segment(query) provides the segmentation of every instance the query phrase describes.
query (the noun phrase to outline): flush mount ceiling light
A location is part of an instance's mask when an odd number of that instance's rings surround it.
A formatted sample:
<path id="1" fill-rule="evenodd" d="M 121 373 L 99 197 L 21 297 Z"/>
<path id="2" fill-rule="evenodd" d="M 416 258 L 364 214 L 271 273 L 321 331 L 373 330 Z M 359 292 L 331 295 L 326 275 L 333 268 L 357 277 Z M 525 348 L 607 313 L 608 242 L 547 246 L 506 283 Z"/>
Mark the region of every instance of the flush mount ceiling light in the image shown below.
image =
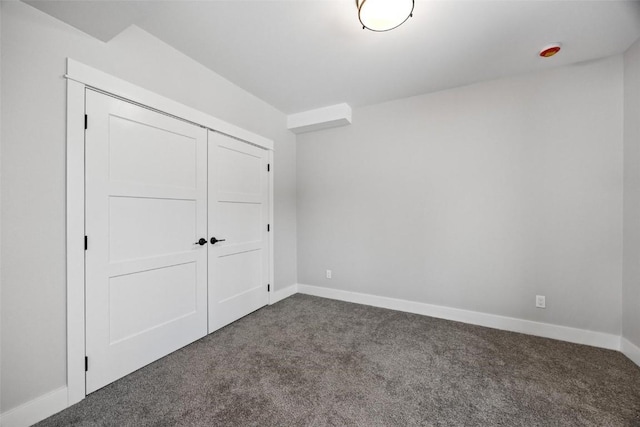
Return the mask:
<path id="1" fill-rule="evenodd" d="M 414 0 L 356 0 L 359 19 L 363 27 L 372 31 L 381 32 L 390 30 L 396 28 L 404 23 L 412 14 L 414 6 Z"/>

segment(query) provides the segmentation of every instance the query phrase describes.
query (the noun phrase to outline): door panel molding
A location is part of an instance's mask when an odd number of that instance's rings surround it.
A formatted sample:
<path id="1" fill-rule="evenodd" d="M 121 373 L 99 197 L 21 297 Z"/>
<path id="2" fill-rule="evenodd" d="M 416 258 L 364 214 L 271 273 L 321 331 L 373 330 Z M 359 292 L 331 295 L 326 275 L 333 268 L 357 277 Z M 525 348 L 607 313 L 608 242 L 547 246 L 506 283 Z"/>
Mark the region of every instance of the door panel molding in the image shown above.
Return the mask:
<path id="1" fill-rule="evenodd" d="M 207 331 L 207 246 L 193 244 L 207 232 L 207 129 L 138 106 L 87 88 L 85 96 L 86 113 L 91 117 L 92 126 L 85 131 L 85 230 L 93 244 L 85 254 L 85 346 L 90 368 L 86 373 L 86 392 L 90 393 L 206 335 Z M 171 199 L 157 198 L 158 188 L 174 190 L 178 186 L 194 198 Z M 112 189 L 128 190 L 132 196 L 126 197 L 111 193 Z M 114 179 L 119 185 L 111 185 Z"/>
<path id="2" fill-rule="evenodd" d="M 67 143 L 66 160 L 67 164 L 66 177 L 67 205 L 66 225 L 67 307 L 67 393 L 66 406 L 70 406 L 84 399 L 86 395 L 85 378 L 85 180 L 85 90 L 89 88 L 152 110 L 225 134 L 230 137 L 268 150 L 269 163 L 273 172 L 273 160 L 274 141 L 233 125 L 207 114 L 113 76 L 67 57 L 67 98 L 66 137 Z M 271 225 L 269 236 L 269 271 L 270 283 L 273 288 L 273 173 L 269 173 L 269 221 Z M 168 198 L 182 198 L 186 195 L 177 188 L 175 192 L 164 195 Z M 90 238 L 87 245 L 90 249 L 92 243 Z M 87 126 L 91 126 L 90 118 Z"/>
<path id="3" fill-rule="evenodd" d="M 227 240 L 209 247 L 208 260 L 208 286 L 209 334 L 269 303 L 269 284 L 271 268 L 269 264 L 269 234 L 267 224 L 269 224 L 269 190 L 268 152 L 264 150 L 213 131 L 209 131 L 208 144 L 209 168 L 208 213 L 209 235 Z M 229 200 L 229 189 L 235 190 L 233 200 Z"/>

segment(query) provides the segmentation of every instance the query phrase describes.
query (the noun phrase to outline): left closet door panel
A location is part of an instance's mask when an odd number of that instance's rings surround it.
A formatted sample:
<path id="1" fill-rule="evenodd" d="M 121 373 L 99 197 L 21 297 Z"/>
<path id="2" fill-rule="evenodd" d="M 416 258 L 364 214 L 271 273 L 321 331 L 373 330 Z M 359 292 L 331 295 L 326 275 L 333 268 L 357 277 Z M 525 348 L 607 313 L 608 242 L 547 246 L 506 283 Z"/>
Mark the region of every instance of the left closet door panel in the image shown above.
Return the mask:
<path id="1" fill-rule="evenodd" d="M 86 352 L 88 359 L 86 390 L 90 393 L 204 336 L 207 332 L 207 246 L 196 243 L 201 238 L 207 239 L 207 130 L 197 126 L 88 89 L 86 95 L 87 128 L 85 138 L 86 221 L 85 226 L 88 245 L 86 253 Z"/>

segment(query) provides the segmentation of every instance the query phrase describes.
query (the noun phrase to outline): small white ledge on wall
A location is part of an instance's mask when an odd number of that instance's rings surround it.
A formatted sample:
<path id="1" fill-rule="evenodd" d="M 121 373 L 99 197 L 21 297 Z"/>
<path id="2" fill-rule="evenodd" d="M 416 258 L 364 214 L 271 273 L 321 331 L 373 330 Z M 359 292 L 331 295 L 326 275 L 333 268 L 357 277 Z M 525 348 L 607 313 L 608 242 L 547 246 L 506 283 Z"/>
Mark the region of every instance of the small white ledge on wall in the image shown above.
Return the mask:
<path id="1" fill-rule="evenodd" d="M 307 111 L 290 115 L 287 118 L 287 125 L 288 129 L 297 134 L 315 131 L 330 128 L 348 125 L 352 123 L 352 109 L 347 103 L 342 103 L 322 108 Z"/>

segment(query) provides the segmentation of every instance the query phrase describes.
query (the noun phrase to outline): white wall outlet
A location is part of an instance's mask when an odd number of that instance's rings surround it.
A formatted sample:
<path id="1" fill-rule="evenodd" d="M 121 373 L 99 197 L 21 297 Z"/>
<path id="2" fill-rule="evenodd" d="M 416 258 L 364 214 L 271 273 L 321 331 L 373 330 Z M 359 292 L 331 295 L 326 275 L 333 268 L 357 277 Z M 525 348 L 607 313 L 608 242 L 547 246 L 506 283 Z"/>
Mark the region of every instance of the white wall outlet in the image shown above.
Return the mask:
<path id="1" fill-rule="evenodd" d="M 326 270 L 326 277 L 327 279 L 331 279 L 332 277 L 332 271 L 330 270 Z"/>
<path id="2" fill-rule="evenodd" d="M 545 296 L 541 295 L 536 295 L 536 307 L 539 308 L 546 308 L 546 301 Z"/>

